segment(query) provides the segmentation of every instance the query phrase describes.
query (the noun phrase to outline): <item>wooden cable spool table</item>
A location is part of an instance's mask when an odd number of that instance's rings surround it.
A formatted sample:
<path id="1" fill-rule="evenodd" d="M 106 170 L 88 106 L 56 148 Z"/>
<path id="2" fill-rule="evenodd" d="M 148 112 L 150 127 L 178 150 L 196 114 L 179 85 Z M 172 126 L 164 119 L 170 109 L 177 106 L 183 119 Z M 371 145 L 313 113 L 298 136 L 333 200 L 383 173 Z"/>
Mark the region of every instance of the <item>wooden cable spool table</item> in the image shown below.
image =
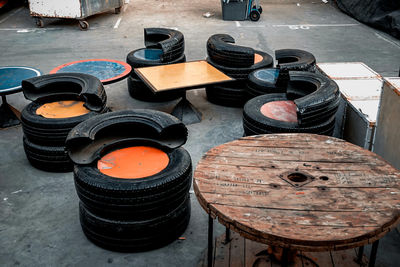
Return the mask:
<path id="1" fill-rule="evenodd" d="M 373 243 L 369 265 L 374 266 L 379 239 L 400 223 L 400 172 L 375 154 L 345 141 L 331 137 L 307 134 L 276 134 L 246 137 L 214 148 L 205 154 L 197 166 L 194 176 L 194 190 L 201 205 L 209 215 L 208 263 L 210 267 L 212 254 L 213 218 L 218 218 L 219 222 L 231 230 L 235 231 L 245 238 L 283 248 L 283 255 L 288 255 L 289 250 L 310 251 L 330 251 L 361 247 L 359 255 L 363 256 L 363 245 Z M 287 265 L 287 257 L 283 257 L 282 265 Z"/>

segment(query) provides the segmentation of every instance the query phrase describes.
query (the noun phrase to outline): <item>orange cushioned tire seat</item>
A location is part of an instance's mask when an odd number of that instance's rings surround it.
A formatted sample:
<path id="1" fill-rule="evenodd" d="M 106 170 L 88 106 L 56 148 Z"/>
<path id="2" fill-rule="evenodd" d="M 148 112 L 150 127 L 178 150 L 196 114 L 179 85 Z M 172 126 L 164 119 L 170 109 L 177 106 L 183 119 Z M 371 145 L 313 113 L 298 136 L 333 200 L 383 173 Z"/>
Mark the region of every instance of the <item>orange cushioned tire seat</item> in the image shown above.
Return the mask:
<path id="1" fill-rule="evenodd" d="M 190 214 L 189 190 L 191 185 L 192 171 L 192 165 L 189 153 L 182 146 L 187 140 L 187 130 L 183 123 L 171 115 L 162 112 L 151 110 L 128 110 L 103 114 L 77 125 L 70 133 L 66 141 L 66 146 L 70 157 L 74 164 L 74 178 L 76 190 L 80 200 L 80 219 L 83 231 L 90 241 L 107 249 L 121 251 L 137 251 L 153 249 L 174 241 L 186 228 L 189 222 Z"/>
<path id="2" fill-rule="evenodd" d="M 102 83 L 95 77 L 90 75 L 77 73 L 63 73 L 59 74 L 46 75 L 22 81 L 22 88 L 26 98 L 33 101 L 25 107 L 21 113 L 22 128 L 24 133 L 24 146 L 26 155 L 31 164 L 37 168 L 48 171 L 72 171 L 72 164 L 65 150 L 65 141 L 68 134 L 71 129 L 81 122 L 98 115 L 107 111 L 106 104 L 106 95 Z"/>

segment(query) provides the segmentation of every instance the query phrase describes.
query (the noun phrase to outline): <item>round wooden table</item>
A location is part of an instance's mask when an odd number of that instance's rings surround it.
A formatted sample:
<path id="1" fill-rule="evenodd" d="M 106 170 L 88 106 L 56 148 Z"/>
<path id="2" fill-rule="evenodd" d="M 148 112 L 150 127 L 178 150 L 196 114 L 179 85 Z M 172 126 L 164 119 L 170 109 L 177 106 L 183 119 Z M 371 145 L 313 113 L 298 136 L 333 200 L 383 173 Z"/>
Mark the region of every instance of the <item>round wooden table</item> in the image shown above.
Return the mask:
<path id="1" fill-rule="evenodd" d="M 209 256 L 212 255 L 212 219 L 217 217 L 220 223 L 246 238 L 267 244 L 284 248 L 284 252 L 289 249 L 304 251 L 322 251 L 339 250 L 358 247 L 373 243 L 370 261 L 370 265 L 374 265 L 379 239 L 396 226 L 400 221 L 400 172 L 391 166 L 377 155 L 360 147 L 332 137 L 307 134 L 277 134 L 246 137 L 214 148 L 206 153 L 197 166 L 194 176 L 194 190 L 201 205 L 209 215 Z"/>
<path id="2" fill-rule="evenodd" d="M 88 59 L 86 60 L 82 60 L 70 62 L 59 66 L 50 71 L 50 74 L 71 72 L 74 73 L 83 73 L 92 75 L 96 77 L 104 84 L 110 84 L 121 80 L 127 77 L 130 73 L 132 69 L 130 65 L 124 62 L 116 60 L 106 59 Z"/>

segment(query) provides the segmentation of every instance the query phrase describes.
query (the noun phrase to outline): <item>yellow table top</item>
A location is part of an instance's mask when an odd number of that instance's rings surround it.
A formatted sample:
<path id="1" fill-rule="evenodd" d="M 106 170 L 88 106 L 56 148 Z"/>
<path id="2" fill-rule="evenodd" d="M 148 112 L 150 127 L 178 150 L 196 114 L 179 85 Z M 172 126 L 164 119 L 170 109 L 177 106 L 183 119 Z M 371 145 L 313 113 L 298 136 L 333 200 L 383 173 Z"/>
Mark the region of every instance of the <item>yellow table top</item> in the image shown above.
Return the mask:
<path id="1" fill-rule="evenodd" d="M 197 61 L 182 63 L 149 67 L 135 69 L 135 71 L 142 80 L 155 92 L 177 89 L 192 88 L 201 87 L 201 86 L 234 80 L 209 64 L 204 60 Z"/>

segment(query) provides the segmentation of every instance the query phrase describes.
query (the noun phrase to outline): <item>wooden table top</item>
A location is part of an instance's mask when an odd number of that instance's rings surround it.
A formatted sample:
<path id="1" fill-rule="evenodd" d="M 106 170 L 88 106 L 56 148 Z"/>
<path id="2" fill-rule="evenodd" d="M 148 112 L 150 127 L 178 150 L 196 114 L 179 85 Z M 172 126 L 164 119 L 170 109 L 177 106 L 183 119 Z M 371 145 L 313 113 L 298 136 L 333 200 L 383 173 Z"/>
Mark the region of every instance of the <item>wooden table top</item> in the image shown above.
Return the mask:
<path id="1" fill-rule="evenodd" d="M 234 80 L 202 59 L 201 61 L 196 61 L 150 67 L 138 68 L 134 70 L 143 81 L 155 92 L 179 89 L 194 88 L 202 87 L 202 86 L 224 82 L 230 81 Z"/>
<path id="2" fill-rule="evenodd" d="M 383 236 L 400 222 L 400 172 L 374 153 L 336 138 L 307 134 L 276 134 L 245 137 L 214 148 L 206 153 L 197 166 L 194 176 L 194 190 L 201 205 L 213 218 L 217 217 L 222 224 L 239 233 L 246 238 L 272 245 L 307 251 L 317 251 L 338 250 L 356 247 L 371 243 Z"/>

